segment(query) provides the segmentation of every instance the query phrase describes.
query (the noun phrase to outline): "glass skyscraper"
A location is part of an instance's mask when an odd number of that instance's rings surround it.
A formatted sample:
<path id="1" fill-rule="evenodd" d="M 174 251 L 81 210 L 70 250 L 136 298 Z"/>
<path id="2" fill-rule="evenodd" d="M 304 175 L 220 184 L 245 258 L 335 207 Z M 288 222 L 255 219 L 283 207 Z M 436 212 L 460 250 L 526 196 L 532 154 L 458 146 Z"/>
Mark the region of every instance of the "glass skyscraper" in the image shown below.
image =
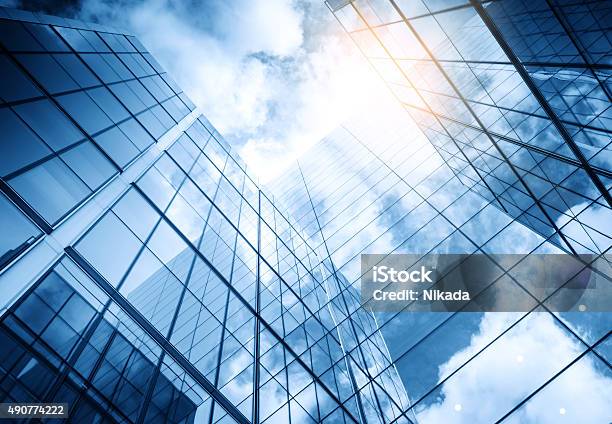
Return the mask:
<path id="1" fill-rule="evenodd" d="M 517 25 L 530 14 L 498 2 L 496 20 L 510 19 L 515 35 L 462 41 L 486 55 L 486 61 L 451 59 L 462 78 L 461 92 L 450 93 L 442 59 L 418 57 L 402 73 L 402 82 L 387 79 L 404 65 L 381 43 L 371 59 L 398 98 L 348 122 L 313 147 L 287 173 L 264 189 L 251 178 L 243 162 L 136 38 L 118 29 L 11 9 L 0 9 L 0 227 L 0 402 L 66 402 L 71 422 L 188 423 L 371 423 L 608 422 L 612 419 L 611 318 L 588 292 L 567 312 L 556 312 L 560 292 L 571 280 L 558 281 L 551 293 L 533 291 L 518 264 L 499 266 L 495 256 L 504 253 L 589 253 L 590 262 L 578 261 L 577 273 L 593 268 L 604 288 L 611 284 L 605 256 L 610 246 L 609 205 L 602 190 L 611 166 L 605 166 L 605 112 L 586 122 L 584 108 L 598 96 L 586 92 L 591 77 L 576 77 L 574 67 L 605 84 L 605 36 L 580 33 L 581 19 L 573 20 L 573 38 L 592 48 L 590 63 L 548 57 L 537 61 L 555 63 L 558 73 L 545 68 L 524 88 L 518 66 L 532 66 L 524 59 L 505 61 L 491 53 L 504 39 L 517 44 L 539 25 Z M 476 299 L 455 312 L 420 310 L 416 303 L 397 313 L 373 313 L 360 305 L 360 254 L 413 253 L 423 255 L 434 252 L 484 257 L 498 267 L 482 297 L 503 286 L 514 295 L 507 301 L 531 305 L 526 312 L 484 312 Z M 327 2 L 330 6 L 354 38 L 368 38 L 367 46 L 375 45 L 378 31 L 421 15 L 435 20 L 424 6 L 401 18 L 402 2 Z M 539 83 L 559 88 L 559 78 L 585 95 L 559 118 L 560 101 L 547 100 L 545 108 L 530 90 Z M 511 97 L 524 96 L 522 105 L 486 103 L 471 71 Z M 489 27 L 475 24 L 473 15 L 442 26 L 468 37 Z M 427 3 L 434 9 L 493 13 L 492 5 Z M 518 123 L 526 120 L 535 140 L 517 137 Z M 419 45 L 402 38 L 395 46 L 412 49 Z M 554 49 L 570 48 L 541 34 Z M 501 115 L 494 126 L 485 111 Z M 576 155 L 589 145 L 598 153 Z M 385 11 L 388 21 L 369 21 Z M 504 9 L 520 18 L 499 18 Z M 467 92 L 479 93 L 474 105 Z M 413 86 L 410 77 L 429 87 Z M 428 22 L 423 31 L 436 31 Z"/>
<path id="2" fill-rule="evenodd" d="M 604 253 L 610 246 L 612 164 L 610 62 L 611 43 L 609 18 L 612 6 L 608 1 L 586 1 L 582 2 L 509 0 L 489 1 L 429 1 L 377 0 L 331 1 L 326 2 L 339 21 L 460 180 L 514 218 L 570 253 Z"/>
<path id="3" fill-rule="evenodd" d="M 298 227 L 245 172 L 245 165 L 137 39 L 117 29 L 11 9 L 0 9 L 0 103 L 1 239 L 0 402 L 66 402 L 71 422 L 198 423 L 242 422 L 327 422 L 332 423 L 410 421 L 408 398 L 371 313 L 354 313 L 354 305 L 342 295 L 346 280 L 322 261 Z M 372 343 L 362 343 L 361 334 L 368 334 Z"/>
<path id="4" fill-rule="evenodd" d="M 581 301 L 560 313 L 563 295 L 574 278 L 593 266 L 602 274 L 597 287 L 610 294 L 609 256 L 591 255 L 566 277 L 555 281 L 549 292 L 541 293 L 526 273 L 525 261 L 502 262 L 507 254 L 527 255 L 532 254 L 561 255 L 561 249 L 500 209 L 461 181 L 416 126 L 411 124 L 407 111 L 391 106 L 381 108 L 380 113 L 350 120 L 316 145 L 270 187 L 278 204 L 285 204 L 329 267 L 346 278 L 342 296 L 349 299 L 348 320 L 364 312 L 359 308 L 361 277 L 360 258 L 361 254 L 465 255 L 464 265 L 482 268 L 485 263 L 497 264 L 485 287 L 469 302 L 463 302 L 458 312 L 425 307 L 414 301 L 398 312 L 376 312 L 377 330 L 360 332 L 361 346 L 377 345 L 378 332 L 382 333 L 393 365 L 401 379 L 410 401 L 407 418 L 419 423 L 511 423 L 606 422 L 612 415 L 610 407 L 612 375 L 610 367 L 610 332 L 612 318 L 605 300 L 598 306 L 598 300 L 587 290 Z M 501 291 L 503 295 L 496 312 L 487 312 L 487 300 Z M 353 347 L 347 354 L 358 355 L 358 349 Z"/>

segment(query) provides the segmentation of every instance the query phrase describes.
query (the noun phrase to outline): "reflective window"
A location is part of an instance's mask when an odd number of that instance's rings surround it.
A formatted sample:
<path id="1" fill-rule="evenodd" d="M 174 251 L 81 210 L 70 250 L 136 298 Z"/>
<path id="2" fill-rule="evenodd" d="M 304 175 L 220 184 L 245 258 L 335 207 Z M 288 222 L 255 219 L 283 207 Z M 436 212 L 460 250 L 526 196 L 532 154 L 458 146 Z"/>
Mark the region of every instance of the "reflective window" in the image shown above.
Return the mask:
<path id="1" fill-rule="evenodd" d="M 17 176 L 9 181 L 10 186 L 14 188 L 49 224 L 53 225 L 92 192 L 87 186 L 66 164 L 56 157 L 49 160 L 36 167 Z"/>
<path id="2" fill-rule="evenodd" d="M 15 101 L 40 96 L 42 93 L 34 85 L 11 61 L 6 55 L 0 53 L 0 73 L 2 74 L 2 78 L 0 78 L 0 97 L 6 101 Z"/>
<path id="3" fill-rule="evenodd" d="M 4 135 L 0 139 L 0 175 L 5 176 L 49 155 L 51 151 L 19 118 L 17 115 L 7 108 L 2 108 L 0 111 L 0 133 Z"/>
<path id="4" fill-rule="evenodd" d="M 94 102 L 88 95 L 83 92 L 78 92 L 57 97 L 58 101 L 61 105 L 80 126 L 91 135 L 96 133 L 112 125 L 112 121 L 108 117 Z"/>
<path id="5" fill-rule="evenodd" d="M 78 88 L 78 86 L 54 59 L 51 55 L 45 54 L 36 54 L 34 55 L 15 55 L 20 63 L 24 65 L 30 74 L 48 91 L 52 94 L 72 90 Z"/>
<path id="6" fill-rule="evenodd" d="M 42 100 L 18 105 L 14 109 L 17 113 L 38 135 L 48 145 L 55 151 L 62 149 L 73 144 L 78 141 L 82 140 L 84 136 L 67 118 L 62 112 L 48 100 Z"/>
<path id="7" fill-rule="evenodd" d="M 4 195 L 0 194 L 0 226 L 2 229 L 3 236 L 0 242 L 0 268 L 4 267 L 13 258 L 34 242 L 34 240 L 43 233 L 13 204 Z"/>

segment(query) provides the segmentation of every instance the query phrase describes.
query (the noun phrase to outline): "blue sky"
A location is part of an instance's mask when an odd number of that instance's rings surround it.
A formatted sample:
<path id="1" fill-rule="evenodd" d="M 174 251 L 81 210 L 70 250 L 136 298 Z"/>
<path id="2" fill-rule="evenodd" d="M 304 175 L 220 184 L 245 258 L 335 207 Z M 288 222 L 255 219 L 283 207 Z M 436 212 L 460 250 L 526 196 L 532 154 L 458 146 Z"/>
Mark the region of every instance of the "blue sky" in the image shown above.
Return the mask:
<path id="1" fill-rule="evenodd" d="M 264 182 L 276 176 L 297 156 L 334 129 L 357 108 L 368 103 L 374 87 L 379 91 L 379 81 L 321 0 L 237 0 L 229 2 L 217 0 L 194 1 L 164 0 L 93 0 L 23 3 L 18 0 L 0 0 L 4 4 L 117 26 L 135 34 L 156 57 L 214 125 L 239 152 L 254 174 Z"/>

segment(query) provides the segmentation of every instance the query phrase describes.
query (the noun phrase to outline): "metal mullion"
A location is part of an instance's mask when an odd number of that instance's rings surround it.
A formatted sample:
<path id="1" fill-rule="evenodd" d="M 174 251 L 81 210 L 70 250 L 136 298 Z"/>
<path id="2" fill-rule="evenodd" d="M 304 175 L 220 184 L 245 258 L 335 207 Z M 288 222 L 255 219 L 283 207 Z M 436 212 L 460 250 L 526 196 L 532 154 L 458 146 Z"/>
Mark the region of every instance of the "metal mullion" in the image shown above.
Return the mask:
<path id="1" fill-rule="evenodd" d="M 552 4 L 550 0 L 545 0 L 547 5 L 563 30 L 571 41 L 584 63 L 586 67 L 597 81 L 601 89 L 603 90 L 607 97 L 610 103 L 612 100 L 612 96 L 609 89 L 605 83 L 601 81 L 597 74 L 591 66 L 591 61 L 589 60 L 584 52 L 585 49 L 579 39 L 574 36 L 573 32 L 565 18 L 564 14 L 557 11 L 555 5 Z"/>
<path id="2" fill-rule="evenodd" d="M 2 109 L 29 103 L 32 102 L 43 100 L 47 98 L 44 94 L 19 100 L 9 101 L 4 102 L 4 99 L 2 104 L 0 104 L 0 110 Z M 8 53 L 4 55 L 8 56 Z"/>
<path id="3" fill-rule="evenodd" d="M 471 163 L 463 151 L 463 150 L 458 147 L 455 140 L 451 135 L 447 128 L 443 125 L 433 111 L 429 103 L 425 101 L 420 92 L 416 88 L 406 73 L 398 63 L 396 59 L 390 54 L 386 46 L 374 32 L 368 27 L 372 34 L 398 70 L 411 85 L 411 87 L 419 98 L 428 109 L 428 113 L 433 116 L 440 126 L 446 133 L 448 137 L 456 146 L 459 152 L 464 156 L 467 163 L 472 167 L 474 171 L 479 177 L 485 186 L 491 193 L 495 199 L 495 193 L 482 178 L 479 172 Z M 401 101 L 392 89 L 389 82 L 388 83 L 373 65 L 372 66 L 376 73 L 380 76 L 395 98 L 402 103 Z M 353 8 L 360 18 L 369 25 L 354 3 L 350 3 Z M 367 59 L 370 64 L 372 63 L 361 47 L 355 42 L 356 46 Z M 506 211 L 504 205 L 498 202 L 502 210 Z M 443 161 L 446 162 L 445 158 L 440 154 Z M 452 172 L 455 173 L 454 169 L 449 166 Z M 432 144 L 437 151 L 437 147 Z M 403 16 L 401 12 L 399 16 Z M 419 128 L 422 127 L 418 124 Z"/>
<path id="4" fill-rule="evenodd" d="M 257 251 L 256 274 L 256 290 L 255 309 L 256 313 L 255 318 L 254 335 L 255 339 L 254 372 L 253 390 L 252 423 L 259 423 L 259 406 L 260 401 L 259 396 L 260 372 L 260 327 L 261 305 L 261 253 L 260 255 L 261 247 L 261 191 L 258 189 L 257 232 Z"/>
<path id="5" fill-rule="evenodd" d="M 6 181 L 11 180 L 18 176 L 23 174 L 55 158 L 57 158 L 69 168 L 79 179 L 85 185 L 89 188 L 85 182 L 72 169 L 60 156 L 61 155 L 85 143 L 90 141 L 86 138 L 85 138 L 61 149 L 55 151 L 36 133 L 34 133 L 40 141 L 51 150 L 51 153 L 42 158 L 28 164 L 22 167 L 17 170 L 5 175 L 2 179 Z M 120 173 L 116 169 L 109 179 Z M 27 127 L 31 129 L 28 124 L 22 121 Z M 102 183 L 103 186 L 106 183 Z M 22 119 L 18 116 L 20 120 Z"/>
<path id="6" fill-rule="evenodd" d="M 231 295 L 230 297 L 231 290 L 228 289 L 226 298 L 225 307 L 218 353 L 214 379 L 214 387 L 218 389 L 221 366 L 224 361 L 222 360 L 225 341 L 225 333 L 228 332 L 233 337 L 234 337 L 233 333 L 227 329 L 227 321 L 230 316 L 228 315 Z M 238 239 L 240 233 L 236 230 L 233 246 L 233 255 L 229 280 L 226 284 L 233 287 L 232 283 L 234 271 L 234 267 L 236 262 L 237 256 L 236 252 Z M 214 414 L 215 404 L 211 404 L 209 423 L 212 424 Z M 219 190 L 221 183 L 219 182 L 215 193 L 215 197 Z M 242 342 L 235 337 L 238 341 L 241 347 L 244 348 Z M 241 214 L 239 209 L 238 220 L 239 224 Z M 254 361 L 254 366 L 258 366 L 255 363 Z M 241 207 L 242 205 L 242 197 L 241 199 Z M 224 215 L 224 219 L 227 220 L 227 219 Z"/>
<path id="7" fill-rule="evenodd" d="M 327 247 L 327 243 L 317 216 L 308 188 L 308 187 L 304 176 L 298 161 L 297 165 L 308 197 L 321 235 L 323 244 L 332 268 L 332 275 L 338 287 L 344 307 L 348 316 L 350 315 L 347 303 L 340 285 L 340 281 L 336 274 L 336 270 L 329 251 Z M 358 410 L 363 421 L 366 417 L 361 398 L 360 392 L 355 379 L 350 362 L 348 364 L 349 373 L 354 384 L 356 397 L 358 400 Z M 355 343 L 359 346 L 359 340 L 352 320 L 349 320 L 350 327 L 355 338 Z M 343 345 L 342 341 L 342 337 L 338 334 L 341 346 Z M 337 324 L 336 329 L 337 330 L 340 324 Z M 378 402 L 378 398 L 376 398 L 377 404 Z"/>
<path id="8" fill-rule="evenodd" d="M 33 222 L 46 234 L 51 234 L 53 230 L 53 227 L 47 223 L 45 219 L 32 207 L 14 190 L 6 182 L 0 178 L 0 191 L 9 199 Z"/>
<path id="9" fill-rule="evenodd" d="M 69 246 L 65 250 L 68 256 L 72 258 L 97 284 L 100 288 L 104 290 L 115 303 L 144 331 L 187 373 L 210 394 L 213 399 L 221 405 L 237 421 L 244 424 L 249 424 L 249 422 L 223 394 L 217 390 L 203 374 L 180 353 L 144 316 L 126 299 L 121 295 L 73 248 Z"/>
<path id="10" fill-rule="evenodd" d="M 151 402 L 156 385 L 159 378 L 161 374 L 161 369 L 166 353 L 162 350 L 156 365 L 152 372 L 151 376 L 147 384 L 144 394 L 143 398 L 138 415 L 136 419 L 136 424 L 143 424 L 150 407 Z"/>
<path id="11" fill-rule="evenodd" d="M 255 310 L 236 288 L 232 286 L 216 267 L 200 252 L 195 249 L 193 244 L 165 215 L 161 215 L 164 220 L 176 233 L 204 262 L 213 272 L 219 280 L 227 286 L 229 290 L 242 304 L 252 315 L 255 315 Z M 266 328 L 296 359 L 304 368 L 324 389 L 333 400 L 340 404 L 336 396 L 301 359 L 297 354 L 272 327 L 262 317 L 261 322 Z M 133 317 L 143 328 L 150 329 L 152 336 L 155 340 L 160 340 L 156 334 L 161 335 L 126 299 L 119 295 L 115 301 L 126 308 L 134 313 Z M 79 253 L 71 247 L 67 247 L 65 250 L 75 257 L 80 266 L 85 269 L 90 269 L 94 274 L 98 272 L 81 257 Z M 96 279 L 100 284 L 103 289 L 111 285 L 99 275 L 100 279 Z M 176 352 L 183 358 L 181 359 L 170 352 L 172 357 L 180 364 L 187 360 L 177 351 Z M 145 197 L 154 210 L 159 211 L 159 207 Z M 199 382 L 197 375 L 202 375 L 195 369 L 193 369 L 194 377 Z M 343 407 L 343 409 L 348 415 L 352 417 L 350 411 Z M 164 345 L 169 344 L 165 338 L 165 344 L 163 340 L 158 342 Z M 138 192 L 143 194 L 138 186 L 133 185 Z M 212 384 L 206 379 L 207 383 L 200 383 L 204 386 Z M 194 368 L 186 365 L 182 368 L 189 369 Z"/>
<path id="12" fill-rule="evenodd" d="M 513 64 L 515 68 L 542 108 L 547 114 L 549 118 L 565 142 L 580 162 L 583 168 L 599 191 L 610 207 L 612 207 L 612 197 L 597 175 L 593 170 L 580 149 L 576 144 L 567 130 L 559 120 L 555 113 L 531 78 L 528 72 L 514 53 L 501 34 L 490 16 L 478 2 L 474 0 L 470 0 L 470 2 L 501 48 Z"/>
<path id="13" fill-rule="evenodd" d="M 535 390 L 517 404 L 509 411 L 497 421 L 496 420 L 495 424 L 499 424 L 520 408 L 549 384 L 562 374 L 568 369 L 584 357 L 590 352 L 595 352 L 595 348 L 600 344 L 604 342 L 612 332 L 608 332 L 607 334 L 600 339 L 592 346 L 590 346 L 573 360 L 559 371 L 547 381 L 537 389 Z"/>
<path id="14" fill-rule="evenodd" d="M 406 25 L 423 48 L 431 58 L 443 77 L 447 80 L 447 82 L 451 87 L 461 98 L 465 106 L 478 124 L 484 129 L 485 127 L 481 121 L 463 97 L 455 85 L 435 58 L 427 46 L 422 40 L 420 36 L 408 21 L 403 13 L 397 5 L 395 0 L 390 0 L 393 6 L 403 18 Z M 551 225 L 555 230 L 559 236 L 574 254 L 576 253 L 571 244 L 566 240 L 565 236 L 558 228 L 552 219 L 536 198 L 532 191 L 524 182 L 517 171 L 490 134 L 485 133 L 492 144 L 498 151 L 503 160 L 507 162 L 513 172 L 521 183 L 526 189 L 546 218 L 550 221 Z M 501 205 L 495 193 L 491 190 L 497 202 Z M 502 204 L 502 209 L 506 212 L 505 208 Z M 474 0 L 469 0 L 474 4 Z"/>

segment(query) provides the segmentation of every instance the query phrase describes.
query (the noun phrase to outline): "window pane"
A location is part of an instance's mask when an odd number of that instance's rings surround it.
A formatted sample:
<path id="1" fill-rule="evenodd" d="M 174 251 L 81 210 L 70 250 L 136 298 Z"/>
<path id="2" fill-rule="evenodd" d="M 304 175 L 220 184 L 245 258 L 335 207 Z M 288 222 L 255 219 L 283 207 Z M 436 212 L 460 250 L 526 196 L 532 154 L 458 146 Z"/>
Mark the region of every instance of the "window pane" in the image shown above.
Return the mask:
<path id="1" fill-rule="evenodd" d="M 43 51 L 42 47 L 27 31 L 19 22 L 14 21 L 2 20 L 0 23 L 0 42 L 8 49 L 14 51 Z"/>
<path id="2" fill-rule="evenodd" d="M 111 93 L 109 90 L 103 87 L 92 89 L 87 91 L 87 92 L 100 108 L 116 123 L 120 122 L 130 116 L 127 111 Z"/>
<path id="3" fill-rule="evenodd" d="M 54 27 L 73 49 L 78 52 L 84 51 L 91 52 L 95 51 L 89 42 L 80 34 L 78 30 L 72 28 L 60 27 Z"/>
<path id="4" fill-rule="evenodd" d="M 33 34 L 38 41 L 46 50 L 51 52 L 64 51 L 69 51 L 67 46 L 53 30 L 49 26 L 30 23 L 23 23 L 29 32 Z"/>
<path id="5" fill-rule="evenodd" d="M 79 88 L 78 86 L 52 57 L 51 55 L 45 54 L 38 54 L 24 55 L 15 55 L 19 61 L 25 66 L 30 74 L 34 76 L 39 83 L 47 90 L 51 93 L 58 93 Z"/>
<path id="6" fill-rule="evenodd" d="M 63 163 L 58 158 L 54 158 L 9 181 L 9 183 L 43 218 L 52 225 L 87 196 L 91 192 L 83 182 Z"/>
<path id="7" fill-rule="evenodd" d="M 77 249 L 84 257 L 91 264 L 111 283 L 116 286 L 119 282 L 136 256 L 142 245 L 136 236 L 112 213 L 108 213 L 97 223 L 95 227 L 80 240 L 76 245 Z"/>
<path id="8" fill-rule="evenodd" d="M 95 137 L 95 140 L 98 144 L 120 167 L 124 167 L 128 163 L 140 152 L 132 143 L 117 127 L 114 127 Z"/>
<path id="9" fill-rule="evenodd" d="M 48 155 L 51 154 L 51 150 L 8 108 L 0 109 L 0 136 L 0 175 L 4 176 Z"/>
<path id="10" fill-rule="evenodd" d="M 0 79 L 0 97 L 6 101 L 15 101 L 25 99 L 42 95 L 42 94 L 26 76 L 4 55 L 0 53 L 0 75 L 3 75 Z"/>
<path id="11" fill-rule="evenodd" d="M 15 206 L 4 195 L 0 194 L 0 228 L 2 228 L 2 237 L 0 237 L 0 267 L 4 266 L 10 259 L 34 241 L 34 239 L 42 234 L 40 230 Z"/>
<path id="12" fill-rule="evenodd" d="M 85 88 L 101 84 L 94 74 L 90 71 L 76 55 L 72 54 L 57 54 L 53 55 L 56 60 L 77 83 L 81 88 Z"/>
<path id="13" fill-rule="evenodd" d="M 113 166 L 93 144 L 87 142 L 81 144 L 74 148 L 63 154 L 62 157 L 74 172 L 88 185 L 90 189 L 95 190 L 108 180 L 116 171 Z"/>
<path id="14" fill-rule="evenodd" d="M 83 139 L 84 135 L 68 119 L 61 111 L 48 100 L 44 99 L 39 101 L 32 102 L 21 105 L 15 107 L 15 110 L 24 121 L 53 149 L 57 151 Z"/>
<path id="15" fill-rule="evenodd" d="M 89 134 L 93 134 L 112 125 L 111 121 L 93 101 L 92 99 L 82 92 L 78 92 L 58 97 L 57 99 L 59 102 L 67 111 Z"/>

